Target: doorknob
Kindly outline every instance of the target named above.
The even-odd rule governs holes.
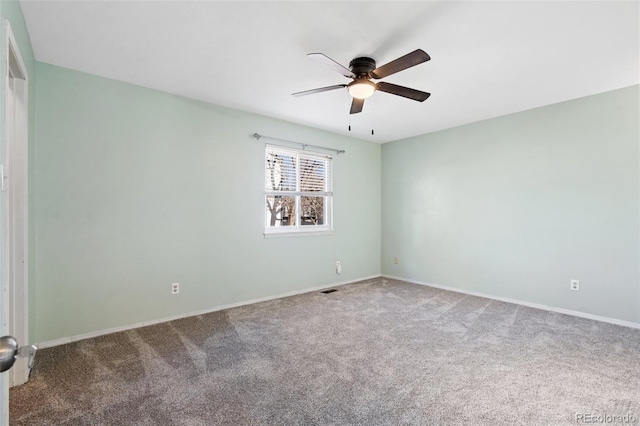
[[[14,364],[17,357],[33,357],[37,349],[35,345],[18,347],[18,342],[13,336],[2,336],[0,339],[0,373],[10,369]]]

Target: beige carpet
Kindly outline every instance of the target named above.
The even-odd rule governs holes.
[[[30,382],[10,391],[11,425],[450,425],[581,424],[588,419],[633,420],[640,425],[640,330],[602,323],[382,278],[344,286],[329,295],[317,292],[232,309],[44,349],[38,353]]]

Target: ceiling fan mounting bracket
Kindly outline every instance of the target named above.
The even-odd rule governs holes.
[[[370,74],[376,67],[376,63],[374,59],[367,57],[359,57],[350,61],[349,66],[350,70],[358,77],[363,77],[370,78]]]

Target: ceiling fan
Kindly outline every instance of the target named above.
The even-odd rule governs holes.
[[[344,76],[353,79],[351,83],[330,86],[293,93],[292,96],[301,96],[344,88],[346,87],[349,93],[353,98],[350,114],[360,113],[363,108],[364,100],[372,95],[377,90],[421,102],[427,99],[430,95],[429,93],[385,82],[373,83],[371,79],[381,79],[429,60],[430,56],[420,48],[377,68],[375,60],[368,57],[358,57],[350,61],[348,69],[322,53],[309,53],[308,57],[329,66]]]

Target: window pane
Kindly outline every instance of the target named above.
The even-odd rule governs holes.
[[[332,178],[332,157],[328,156],[286,147],[265,145],[265,235],[270,232],[275,233],[282,232],[286,233],[302,231],[323,231],[331,228]]]
[[[305,192],[320,192],[325,191],[326,161],[319,158],[300,155],[300,162],[299,166],[300,170],[300,191]]]
[[[272,227],[295,226],[296,217],[295,206],[295,197],[291,196],[266,196],[266,227]]]
[[[300,205],[301,210],[300,225],[324,225],[324,217],[325,197],[306,196],[302,196]]]
[[[266,176],[266,191],[296,191],[296,158],[295,154],[291,155],[285,152],[279,152],[267,151],[266,156],[266,166],[265,170]]]

